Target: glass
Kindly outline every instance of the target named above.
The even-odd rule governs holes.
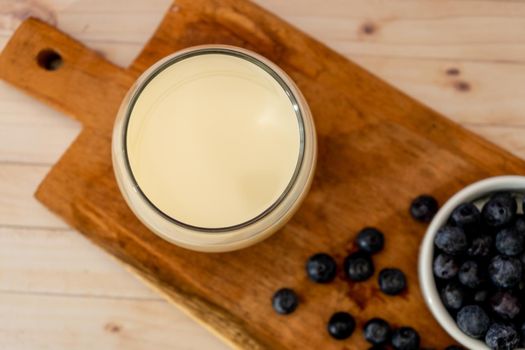
[[[303,96],[293,81],[277,66],[263,57],[250,51],[236,47],[219,45],[208,45],[189,48],[175,53],[159,61],[143,73],[131,88],[122,103],[117,116],[113,132],[112,149],[113,165],[118,185],[128,205],[140,220],[157,235],[177,245],[194,250],[212,252],[228,251],[243,248],[256,243],[270,236],[286,223],[296,211],[308,192],[314,173],[317,152],[315,128],[311,113]],[[169,67],[177,68],[174,64],[192,57],[210,54],[230,55],[244,60],[262,69],[276,81],[286,94],[296,115],[300,134],[299,156],[292,177],[284,190],[273,203],[261,213],[249,220],[222,227],[202,227],[189,224],[170,215],[161,209],[146,195],[135,177],[130,163],[127,145],[127,137],[132,111],[141,94],[151,81],[162,74]]]

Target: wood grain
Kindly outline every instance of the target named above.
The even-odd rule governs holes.
[[[432,1],[405,0],[401,1],[379,0],[374,1],[360,0],[331,0],[324,9],[319,9],[316,16],[311,15],[311,9],[320,5],[317,0],[302,0],[299,7],[294,2],[273,0],[258,0],[257,2],[277,13],[285,15],[291,22],[310,33],[317,33],[316,37],[337,47],[339,51],[347,55],[368,55],[390,57],[445,59],[463,61],[506,62],[523,63],[525,59],[525,43],[522,35],[524,22],[525,8],[522,1],[458,1],[454,0]]]
[[[60,297],[115,298],[135,300],[161,300],[160,297],[144,286],[124,274],[121,266],[112,263],[112,257],[97,249],[83,249],[86,245],[91,245],[83,236],[76,234],[72,229],[42,229],[11,227],[0,227],[0,292],[14,294],[33,294]]]
[[[95,349],[99,350],[122,349],[129,350],[152,349],[166,349],[189,350],[214,349],[227,350],[226,346],[221,346],[212,335],[204,329],[192,326],[187,317],[181,313],[177,313],[163,300],[137,300],[121,298],[87,298],[73,295],[62,297],[55,295],[26,295],[18,293],[0,292],[0,313],[10,322],[5,322],[0,329],[0,348],[22,350],[48,350],[65,349],[86,350]]]
[[[0,221],[3,225],[12,226],[38,227],[57,228],[65,228],[68,226],[64,222],[40,205],[33,196],[39,183],[49,170],[49,166],[45,165],[5,164],[0,165],[0,198]]]

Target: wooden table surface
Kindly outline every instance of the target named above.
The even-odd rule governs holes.
[[[224,344],[199,325],[144,286],[112,259],[46,210],[32,197],[35,187],[81,129],[78,124],[0,81],[0,349],[91,349],[227,349]],[[525,0],[256,0],[261,4],[419,100],[519,156],[525,158]],[[167,8],[171,0],[0,0],[0,48],[24,17],[35,16],[54,24],[118,64],[127,65],[140,50]]]

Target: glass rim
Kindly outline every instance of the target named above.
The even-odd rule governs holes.
[[[285,199],[289,195],[297,180],[303,166],[305,154],[305,145],[306,141],[304,115],[302,105],[291,87],[282,77],[280,73],[258,58],[245,51],[240,51],[233,48],[221,46],[213,47],[207,47],[195,48],[194,50],[182,52],[173,56],[169,56],[166,60],[158,62],[152,66],[145,78],[135,87],[125,110],[122,131],[122,150],[125,170],[128,174],[132,185],[147,206],[163,218],[171,223],[193,231],[197,231],[203,233],[225,233],[238,230],[247,227],[260,221],[277,208]],[[267,208],[255,217],[241,223],[234,225],[214,228],[202,227],[189,224],[170,216],[153,203],[143,191],[135,177],[129,160],[127,142],[127,135],[132,112],[134,107],[142,92],[152,80],[166,69],[177,63],[189,58],[208,54],[220,54],[233,56],[247,61],[259,67],[273,78],[280,86],[286,94],[289,99],[297,119],[300,137],[299,146],[299,153],[295,169],[286,187],[278,198]]]

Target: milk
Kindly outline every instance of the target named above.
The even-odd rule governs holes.
[[[185,224],[203,228],[225,228],[241,224],[258,217],[278,201],[292,181],[300,160],[302,131],[294,106],[280,84],[262,68],[242,58],[220,53],[206,53],[181,60],[164,69],[147,84],[138,97],[130,113],[125,142],[130,169],[136,182],[149,201],[166,215]]]

